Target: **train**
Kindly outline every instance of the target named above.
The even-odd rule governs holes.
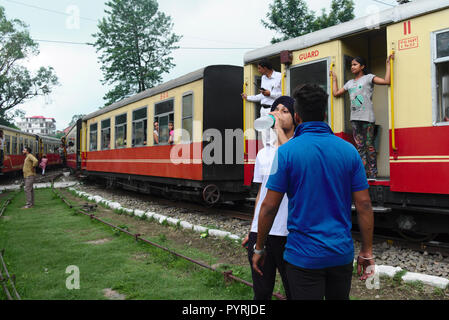
[[[381,12],[375,15],[357,19],[292,39],[247,52],[243,58],[243,67],[219,65],[209,66],[145,91],[90,114],[79,120],[66,139],[73,144],[67,155],[67,164],[87,176],[103,178],[109,186],[119,185],[127,189],[179,198],[200,199],[211,206],[223,201],[244,201],[254,190],[252,179],[257,152],[263,147],[259,135],[254,129],[254,120],[259,117],[260,105],[241,100],[241,93],[255,94],[261,80],[256,64],[267,58],[282,75],[282,93],[289,96],[299,84],[310,82],[318,84],[329,93],[327,120],[335,135],[352,143],[352,129],[350,123],[350,103],[348,98],[334,98],[332,94],[332,70],[338,75],[340,87],[351,78],[350,65],[354,56],[365,56],[372,73],[383,77],[385,70],[385,60],[392,53],[396,54],[392,64],[392,84],[387,87],[376,87],[373,96],[376,119],[379,178],[369,182],[370,193],[376,215],[376,226],[395,229],[405,237],[415,240],[428,240],[442,233],[449,234],[449,131],[449,52],[449,2],[445,0],[430,0],[407,3]]]
[[[28,133],[15,129],[6,126],[0,125],[0,128],[3,132],[5,140],[3,168],[0,168],[0,174],[5,175],[17,175],[21,173],[23,166],[25,157],[22,153],[23,147],[30,147],[33,155],[35,155],[38,160],[42,159],[43,154],[47,156],[48,161],[47,168],[59,167],[64,165],[63,147],[60,139],[36,134]]]

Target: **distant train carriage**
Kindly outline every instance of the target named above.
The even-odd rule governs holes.
[[[337,74],[340,88],[353,77],[350,71],[351,62],[356,55],[366,57],[371,72],[381,77],[385,75],[385,60],[391,52],[395,53],[392,69],[393,74],[391,86],[375,86],[373,100],[376,121],[379,177],[376,182],[370,182],[370,194],[375,206],[377,226],[393,227],[418,237],[429,237],[437,233],[449,233],[449,99],[449,2],[445,0],[427,0],[404,4],[382,12],[375,16],[365,17],[249,52],[245,55],[244,80],[244,90],[249,94],[255,94],[257,87],[252,84],[261,80],[257,70],[257,63],[266,57],[283,75],[283,92],[289,96],[300,83],[316,83],[329,93],[328,116],[327,121],[337,136],[352,142],[352,130],[350,122],[350,102],[347,93],[345,98],[334,98],[331,93],[332,79],[330,75],[331,69]],[[261,146],[253,127],[254,120],[258,117],[259,106],[246,102],[244,126],[247,131],[245,138],[245,184],[250,186],[253,173],[256,155]]]
[[[68,132],[64,138],[63,142],[65,150],[65,157],[66,165],[74,171],[81,169],[80,146],[81,137],[82,119],[79,119],[72,127]]]
[[[38,136],[39,145],[37,154],[39,160],[42,159],[43,154],[44,156],[45,154],[48,160],[47,167],[59,166],[62,165],[61,152],[61,140],[57,138],[44,136]]]
[[[211,205],[220,201],[242,199],[248,196],[248,188],[243,185],[243,133],[242,128],[243,112],[241,95],[243,68],[235,66],[215,65],[196,71],[143,92],[90,114],[84,117],[66,138],[70,142],[70,135],[75,136],[79,131],[81,152],[77,162],[84,174],[104,178],[112,185],[116,184],[128,189],[188,199],[194,198],[201,199]]]
[[[0,129],[4,131],[3,132],[5,140],[4,155],[3,167],[1,170],[2,173],[10,173],[17,172],[22,170],[25,157],[22,152],[23,148],[27,146],[31,147],[33,154],[37,155],[36,151],[38,148],[38,136],[29,133],[25,133],[19,130],[0,125]]]

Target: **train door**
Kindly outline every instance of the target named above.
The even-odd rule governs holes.
[[[348,81],[354,78],[351,72],[351,63],[354,57],[361,56],[368,62],[368,72],[384,79],[386,70],[386,61],[388,54],[387,50],[386,29],[383,28],[358,35],[346,38],[342,42],[342,61],[344,68],[343,81],[339,81],[339,85],[342,86]],[[389,86],[383,86],[375,85],[372,99],[374,107],[376,131],[375,145],[377,153],[378,180],[390,178],[390,139],[389,94],[388,96]],[[352,128],[350,120],[350,103],[349,96],[346,92],[344,99],[344,132],[351,142],[352,140]]]
[[[330,95],[330,86],[328,74],[329,74],[330,62],[330,58],[323,58],[325,59],[316,60],[312,62],[302,64],[291,67],[288,71],[287,78],[290,79],[288,83],[288,91],[291,97],[292,96],[296,87],[302,84],[310,83],[317,84]],[[328,110],[327,115],[331,114],[330,103],[328,105]],[[328,123],[328,117],[324,120]]]

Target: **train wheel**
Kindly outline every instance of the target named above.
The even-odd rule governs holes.
[[[422,242],[431,241],[437,237],[439,233],[419,233],[411,231],[399,230],[397,230],[400,236],[409,241],[414,242]]]
[[[207,185],[203,190],[203,199],[205,203],[209,206],[212,206],[216,204],[220,200],[220,196],[221,196],[219,188],[215,185],[211,184],[212,185]]]

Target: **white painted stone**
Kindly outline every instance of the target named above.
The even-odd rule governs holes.
[[[193,226],[193,231],[201,233],[207,232],[208,229],[204,227],[196,225]]]
[[[134,214],[139,217],[142,217],[145,213],[144,211],[140,210],[134,210]]]
[[[193,226],[193,225],[185,221],[180,221],[182,222],[180,224],[182,228],[191,230]]]
[[[396,273],[402,271],[402,268],[398,267],[387,266],[383,265],[376,265],[375,269],[377,274],[378,273],[381,276],[389,276],[387,277],[393,278]]]
[[[171,225],[172,225],[176,226],[179,221],[180,221],[179,219],[171,218],[167,218],[167,222]]]
[[[209,234],[210,236],[214,236],[220,238],[225,238],[226,236],[230,236],[231,234],[230,232],[218,230],[216,229],[209,229]]]
[[[122,208],[120,203],[116,202],[109,202],[109,207],[112,209],[118,209]]]
[[[93,196],[93,200],[97,203],[99,203],[104,199],[100,196],[96,195],[97,196]]]
[[[153,212],[148,211],[148,212],[145,213],[145,214],[147,217],[149,219],[153,217],[155,213]]]
[[[404,282],[408,283],[416,281],[420,281],[428,285],[440,288],[441,289],[445,289],[449,284],[449,280],[441,277],[439,277],[428,275],[408,272],[401,278]]]
[[[239,237],[239,236],[231,234],[231,235],[228,236],[229,239],[230,237],[230,239],[238,241],[242,239]]]

